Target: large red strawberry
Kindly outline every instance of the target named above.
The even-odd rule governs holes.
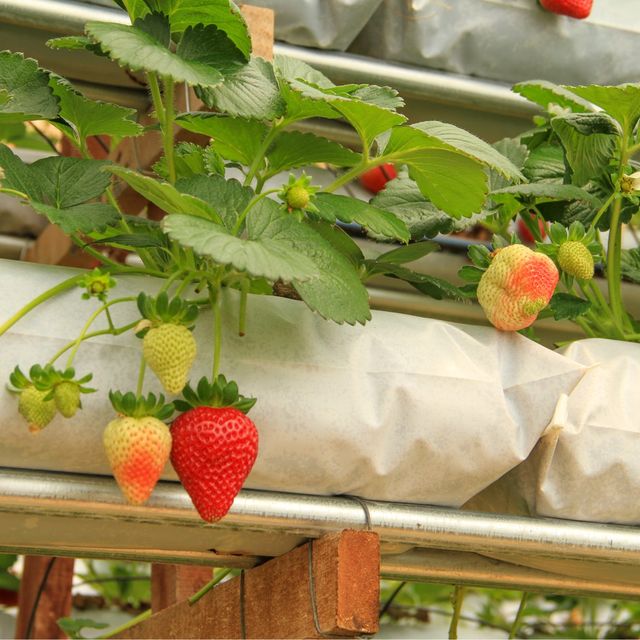
[[[554,13],[567,16],[578,19],[584,19],[589,17],[593,4],[593,0],[540,0],[541,6],[547,10]]]
[[[219,520],[227,513],[250,471],[256,459],[258,448],[258,433],[254,423],[243,413],[256,401],[238,396],[237,387],[233,382],[228,383],[223,376],[219,376],[212,385],[204,378],[199,382],[197,395],[188,385],[183,392],[187,402],[175,401],[179,410],[187,409],[171,425],[172,444],[171,462],[180,480],[201,517],[208,522]],[[213,404],[223,404],[228,406],[209,406]]]

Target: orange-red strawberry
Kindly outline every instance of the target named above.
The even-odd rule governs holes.
[[[498,329],[508,331],[516,331],[530,326],[536,319],[539,312],[549,303],[559,279],[559,273],[553,261],[546,255],[535,252],[523,245],[516,244],[497,250],[491,263],[481,278],[477,292],[478,300],[491,323]]]
[[[161,416],[173,411],[173,406],[165,407],[162,395],[157,404],[152,393],[147,399],[138,399],[132,394],[111,393],[110,397],[116,411],[126,411],[134,415],[121,415],[109,423],[103,435],[104,448],[115,478],[128,502],[137,505],[144,503],[150,496],[160,476],[169,457],[171,448],[171,436],[168,426],[157,417],[143,414],[155,413]]]
[[[174,420],[171,429],[172,440],[171,463],[201,517],[208,522],[219,520],[227,513],[250,471],[256,459],[258,448],[258,433],[254,423],[244,414],[256,401],[238,395],[237,385],[233,382],[227,382],[224,376],[219,376],[212,385],[204,378],[198,383],[197,394],[188,385],[183,392],[186,402],[176,401],[176,407],[184,413]]]

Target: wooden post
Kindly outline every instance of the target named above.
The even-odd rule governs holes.
[[[117,636],[123,638],[316,638],[330,635],[349,637],[377,633],[378,627],[380,549],[378,536],[374,532],[345,530],[306,544],[218,585],[193,604],[183,601],[164,610]]]
[[[212,579],[213,571],[211,567],[153,563],[151,573],[151,607],[153,612],[158,612],[186,599],[195,593]]]
[[[67,638],[57,624],[57,619],[71,615],[72,595],[71,591],[75,559],[43,556],[26,556],[19,591],[15,637],[36,639],[47,638]]]

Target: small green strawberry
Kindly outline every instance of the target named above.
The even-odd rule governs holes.
[[[193,305],[186,305],[179,297],[169,301],[166,293],[161,293],[154,299],[141,292],[138,298],[138,307],[144,319],[139,326],[138,336],[143,337],[143,355],[148,365],[154,371],[167,393],[178,394],[187,383],[190,370],[197,353],[196,341],[189,327],[194,322],[197,315],[197,307]]]
[[[562,224],[556,222],[551,225],[549,235],[552,243],[537,243],[537,249],[554,259],[562,271],[564,277],[570,279],[575,278],[579,280],[589,280],[593,278],[596,261],[599,259],[601,248],[596,235],[596,229],[586,230],[582,223],[575,221],[566,229]]]
[[[28,386],[20,392],[18,411],[25,419],[29,424],[29,430],[33,433],[39,432],[51,422],[55,416],[57,411],[55,401],[46,399],[49,394],[47,390],[42,391],[33,386]]]
[[[560,246],[558,250],[558,263],[560,267],[564,272],[581,280],[590,280],[594,274],[594,260],[593,256],[587,247],[581,241],[567,241]]]
[[[298,179],[293,175],[290,176],[287,184],[283,186],[278,195],[285,205],[288,211],[297,211],[300,215],[303,210],[314,212],[318,211],[312,200],[318,189],[310,184],[310,178],[303,173]]]
[[[81,390],[77,382],[73,381],[62,381],[54,387],[53,396],[58,411],[66,418],[70,418],[74,416],[77,411],[81,406],[80,396]]]
[[[171,447],[171,435],[168,427],[163,421],[173,413],[173,404],[165,405],[163,396],[157,398],[152,393],[146,398],[138,398],[132,393],[109,392],[113,407],[119,415],[107,425],[103,435],[103,445],[115,478],[128,502],[135,505],[143,504],[150,496],[169,458]]]

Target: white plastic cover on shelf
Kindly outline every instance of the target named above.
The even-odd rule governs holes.
[[[338,326],[323,320],[299,302],[279,298],[251,296],[246,338],[236,337],[237,299],[226,306],[222,371],[237,380],[242,393],[259,397],[251,416],[260,431],[260,453],[246,487],[323,495],[350,493],[371,499],[459,506],[527,457],[554,414],[557,397],[572,390],[584,372],[582,366],[518,335],[392,313],[374,312],[372,322],[363,327]],[[117,339],[101,336],[81,346],[75,366],[80,375],[92,370],[101,393],[83,396],[84,410],[71,420],[57,418],[38,435],[30,436],[13,399],[2,384],[0,392],[0,466],[105,474],[109,472],[101,443],[102,431],[114,414],[105,396],[108,389],[133,390],[137,376],[140,340],[128,334]],[[84,301],[76,288],[56,301],[47,302],[1,337],[0,381],[5,381],[16,363],[26,370],[35,362],[43,363],[65,343],[76,337],[97,303]],[[4,301],[0,323],[39,293],[73,274],[73,270],[6,262],[0,266],[0,291]],[[205,316],[198,324],[197,337],[201,353],[191,376],[194,381],[211,370],[211,320]],[[121,325],[139,317],[134,303],[113,306],[114,323]],[[135,294],[149,282],[133,277],[121,277],[115,295]],[[149,372],[145,389],[157,390],[156,378]]]

